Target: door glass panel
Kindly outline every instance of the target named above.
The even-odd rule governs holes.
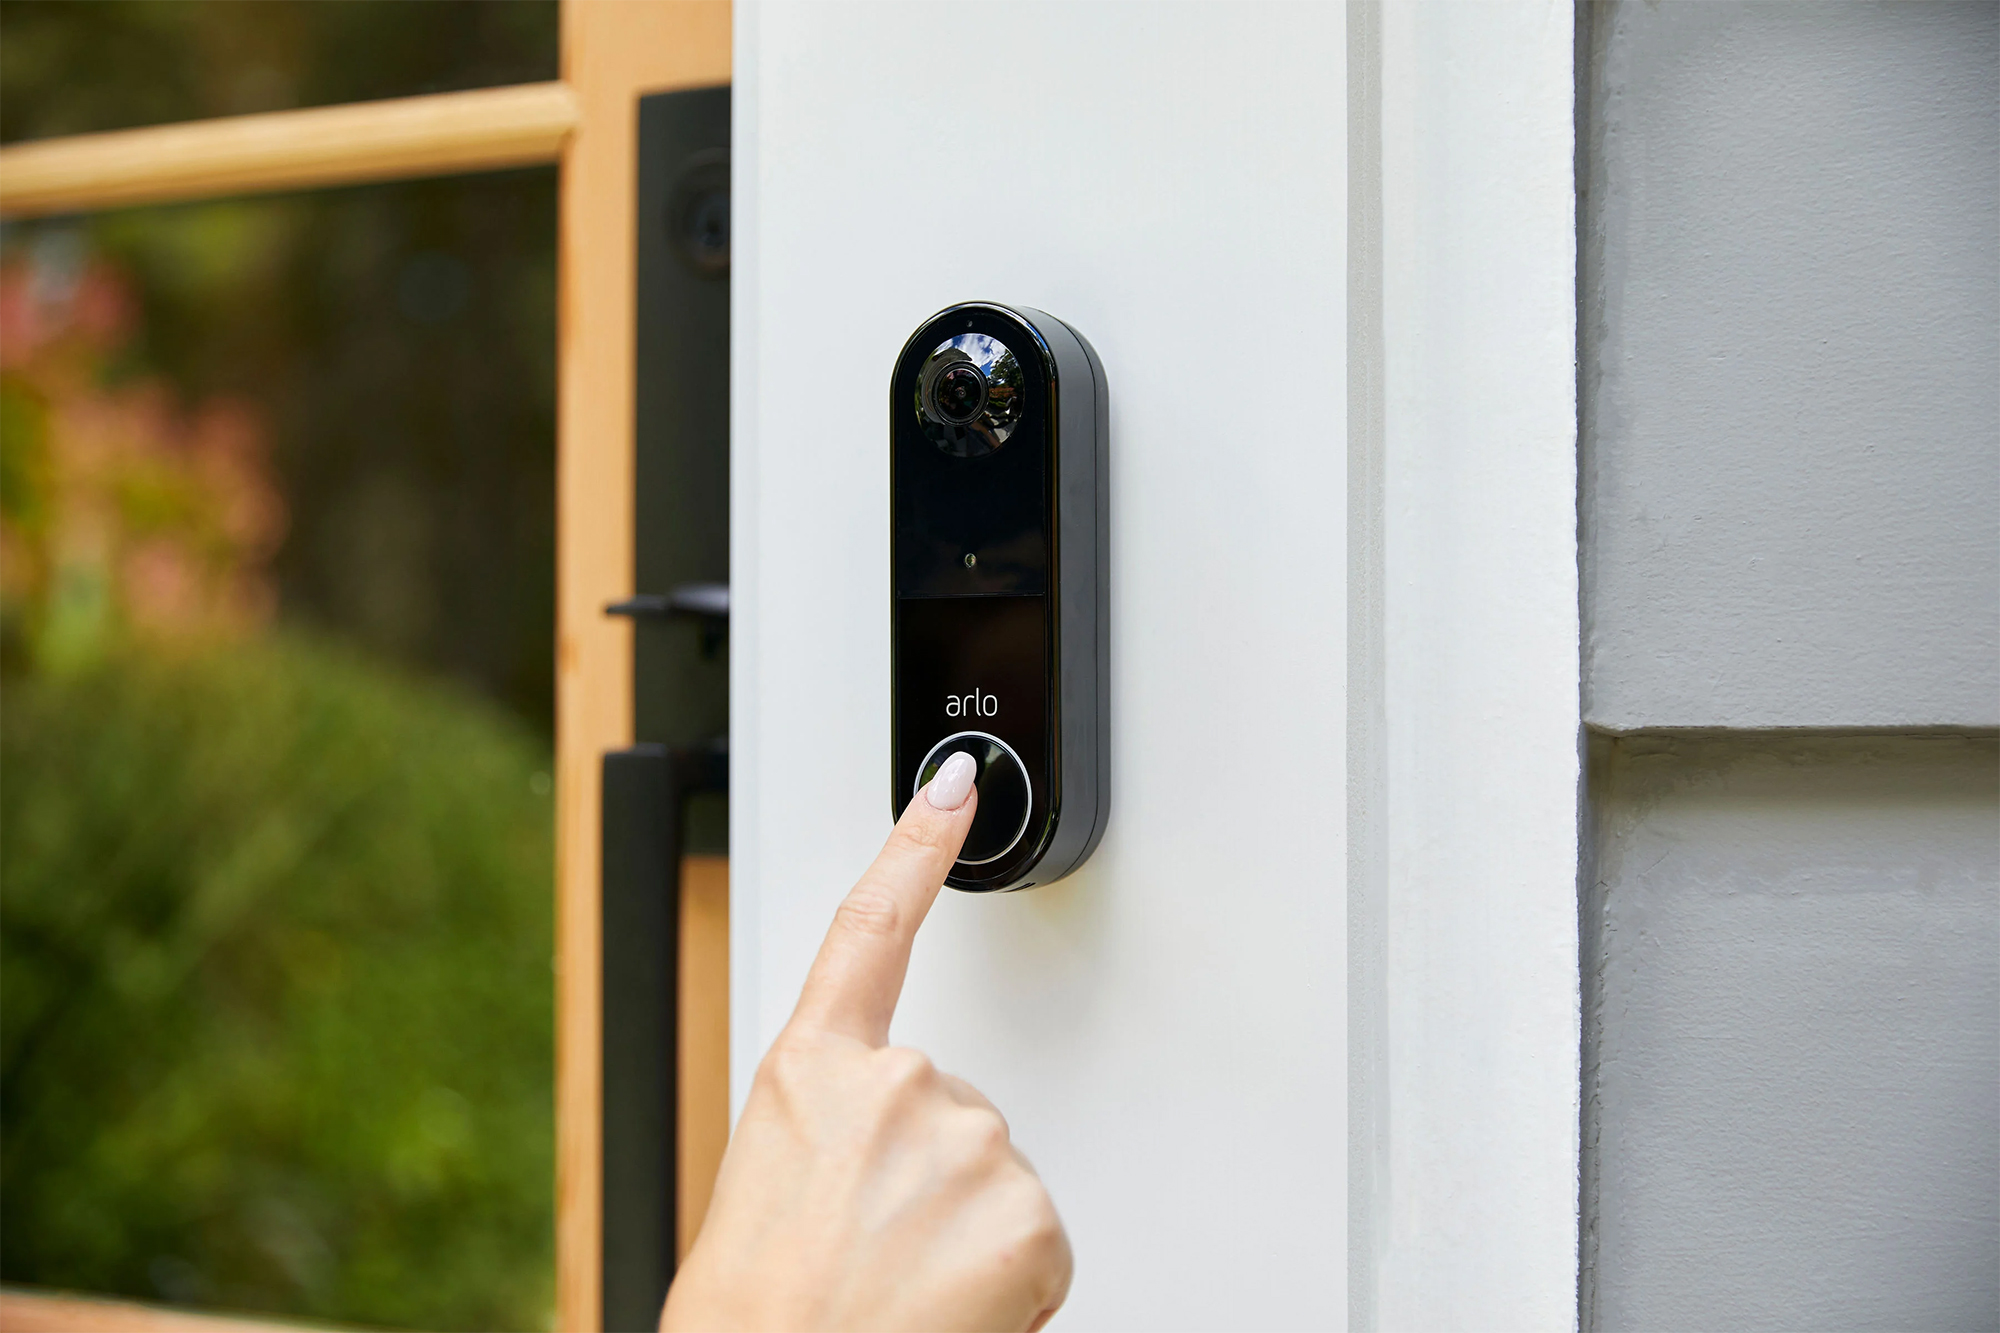
[[[552,840],[554,171],[536,170],[6,225],[0,232],[0,1281],[333,1322],[445,1329],[546,1328],[553,1288]],[[229,9],[254,24],[264,5]]]
[[[556,0],[471,0],[418,4],[403,0],[134,0],[8,0],[0,9],[0,140],[30,139],[193,119],[554,79],[559,76]]]

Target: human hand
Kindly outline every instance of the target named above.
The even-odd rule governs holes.
[[[1051,1318],[1069,1289],[1073,1257],[1053,1203],[1032,1167],[1011,1144],[1007,1123],[990,1101],[962,1080],[936,1070],[921,1052],[886,1045],[914,938],[960,849],[976,804],[971,756],[954,754],[907,808],[879,856],[842,902],[805,983],[797,1008],[761,1063],[722,1164],[706,1220],[667,1297],[661,1330],[1036,1330]]]

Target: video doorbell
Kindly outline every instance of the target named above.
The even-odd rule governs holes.
[[[978,764],[976,816],[948,884],[967,891],[1003,891],[1050,883],[1080,866],[1100,841],[1108,808],[1107,501],[1108,400],[1102,365],[1087,341],[1064,322],[1038,311],[977,302],[952,306],[926,321],[896,360],[891,382],[893,814],[901,811],[952,753],[969,752]]]

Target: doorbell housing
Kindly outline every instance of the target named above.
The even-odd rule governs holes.
[[[1108,403],[1103,368],[1089,344],[1067,324],[1037,310],[974,302],[949,307],[920,326],[896,360],[891,385],[892,584],[892,812],[898,814],[952,753],[969,752],[978,763],[976,816],[948,883],[967,891],[1013,890],[1051,882],[1081,866],[1101,838],[1108,805],[1107,502]]]

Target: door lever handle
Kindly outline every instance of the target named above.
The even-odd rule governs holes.
[[[727,635],[729,611],[729,585],[718,583],[688,583],[678,585],[665,594],[637,594],[625,600],[607,605],[606,614],[630,617],[636,621],[662,622],[680,618],[697,620],[701,626],[701,651],[704,658],[713,658]]]
[[[726,623],[729,613],[729,585],[717,583],[690,583],[678,585],[665,594],[637,594],[625,600],[607,605],[606,614],[632,617],[636,619],[662,619],[685,617]]]

